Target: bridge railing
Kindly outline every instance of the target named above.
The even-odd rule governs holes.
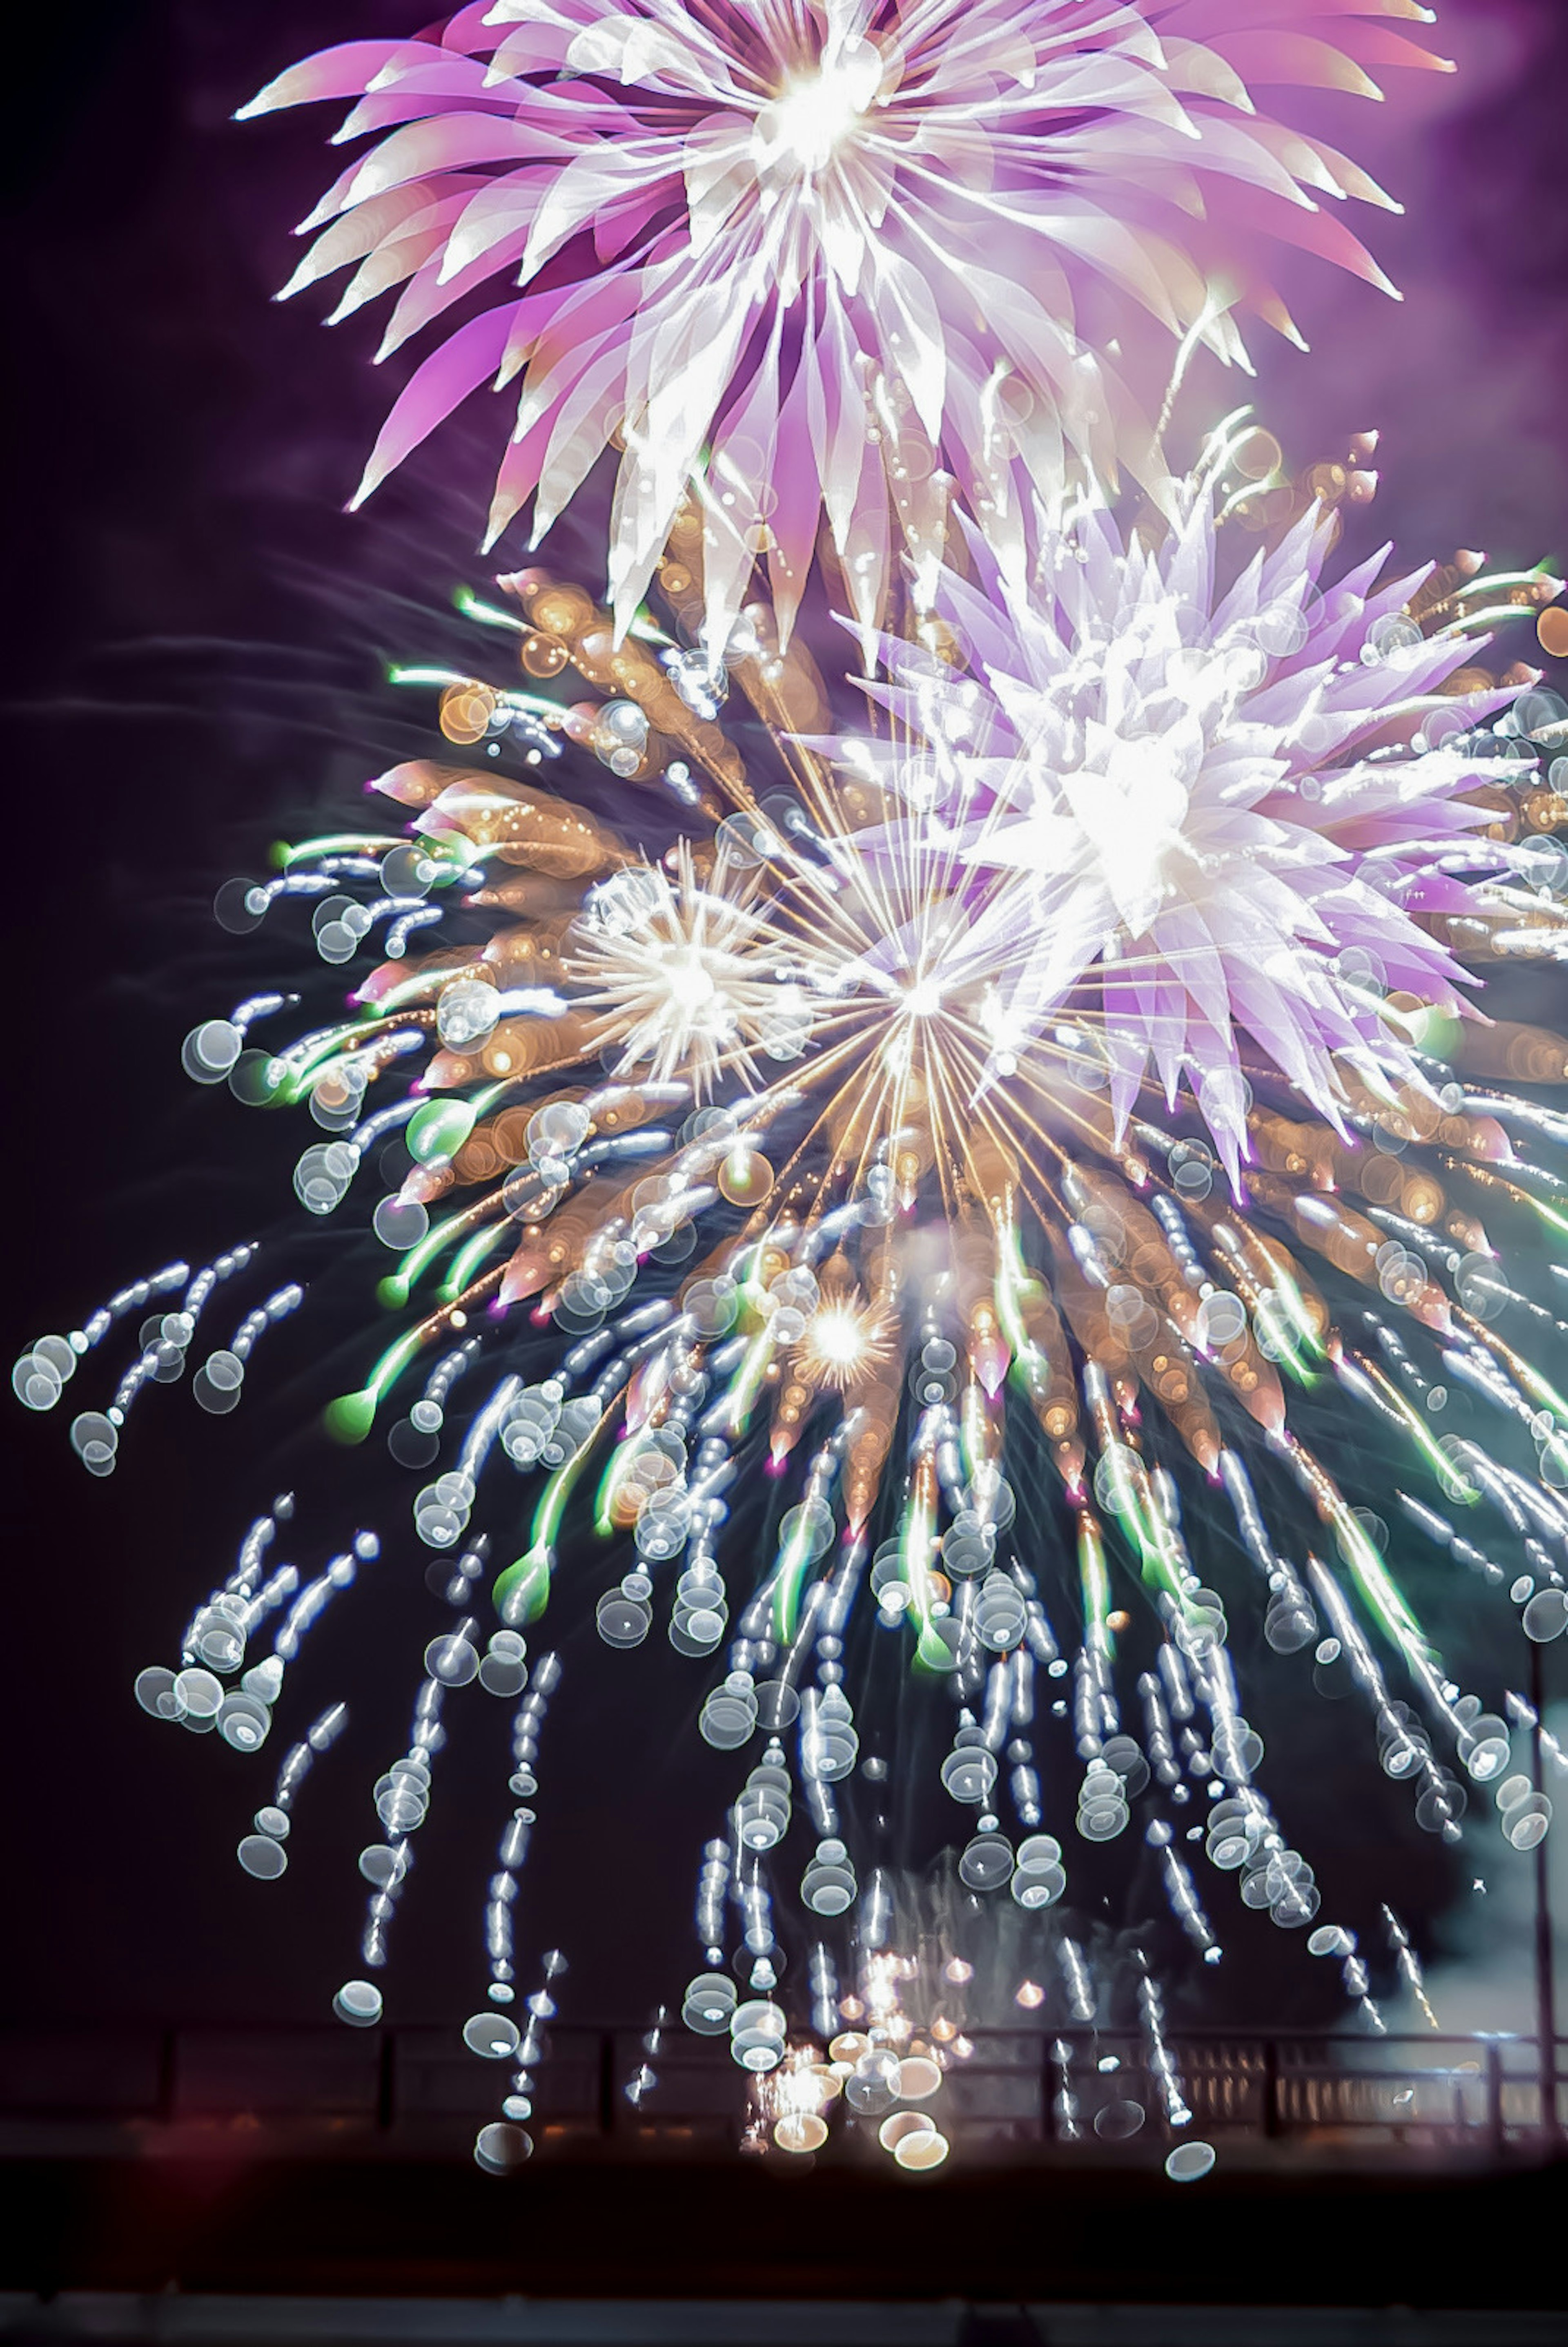
[[[0,2030],[0,2157],[132,2153],[222,2132],[290,2157],[467,2157],[474,2127],[498,2116],[511,2065],[474,2058],[453,2027],[405,2024],[357,2033],[340,2027],[74,2027],[43,2024]],[[1423,2148],[1479,2157],[1560,2145],[1568,2130],[1568,2039],[1557,2038],[1548,2061],[1533,2037],[1196,2031],[1171,2038],[1168,2048],[1195,2135],[1311,2150]],[[1004,2159],[1146,2155],[1150,2141],[1172,2134],[1164,2096],[1135,2032],[973,2027],[948,2049],[949,2069],[929,2107],[956,2144]],[[535,2073],[528,2127],[538,2150],[601,2157],[718,2154],[737,2144],[748,2112],[748,2082],[721,2041],[695,2038],[677,2025],[657,2030],[554,2024]],[[833,2131],[853,2118],[840,2105]]]

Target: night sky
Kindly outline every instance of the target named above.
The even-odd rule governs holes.
[[[139,1402],[120,1472],[95,1484],[68,1454],[66,1409],[34,1421],[6,1400],[6,1782],[0,1844],[15,1917],[3,1946],[11,2013],[183,2018],[317,2015],[356,1962],[359,1844],[376,1836],[368,1786],[403,1745],[420,1647],[440,1624],[406,1533],[406,1499],[354,1519],[375,1459],[328,1460],[308,1425],[321,1394],[320,1357],[353,1329],[330,1235],[287,1212],[304,1118],[264,1118],[187,1083],[177,1064],[185,1030],[304,952],[303,923],[238,948],[210,920],[212,891],[321,813],[351,810],[362,777],[431,739],[380,681],[388,658],[460,657],[450,590],[485,573],[473,550],[497,425],[468,415],[352,518],[341,511],[394,385],[369,366],[380,313],[325,333],[319,298],[271,303],[295,257],[288,231],[326,182],[331,108],[234,127],[231,111],[291,58],[331,41],[417,26],[412,8],[290,0],[76,7],[55,45],[33,54],[11,158],[22,209],[10,250],[16,343],[6,721],[11,819],[8,1218],[3,1308],[10,1355],[177,1251],[195,1262],[242,1235],[270,1236],[276,1278],[321,1271],[322,1308],[276,1338],[236,1416],[204,1420],[182,1389]],[[1408,298],[1400,305],[1300,256],[1283,277],[1314,350],[1303,358],[1257,331],[1259,413],[1301,466],[1377,426],[1383,487],[1354,544],[1395,538],[1409,564],[1475,546],[1504,568],[1568,554],[1568,210],[1561,178],[1568,92],[1568,10],[1557,0],[1450,0],[1437,36],[1461,74],[1398,77],[1385,114],[1323,100],[1312,119],[1405,199],[1405,217],[1357,222]],[[690,1733],[704,1674],[675,1666],[657,1632],[638,1657],[613,1657],[567,1615],[567,1676],[546,1743],[521,1949],[565,1944],[581,2013],[634,2019],[693,1970],[687,1922],[701,1840],[719,1829],[734,1777]],[[284,1741],[257,1765],[145,1720],[129,1697],[135,1670],[171,1654],[193,1597],[225,1576],[245,1522],[289,1482],[301,1491],[300,1562],[323,1558],[357,1520],[397,1531],[402,1563],[319,1636],[310,1687],[351,1697],[355,1729],[302,1799],[291,1874],[274,1891],[242,1879],[230,1854]],[[465,2010],[480,1986],[479,1905],[504,1797],[504,1708],[488,1705],[443,1755],[418,1876],[397,1922],[392,1977],[400,2013]],[[1185,410],[1199,425],[1245,395],[1214,371],[1195,371]],[[1415,1847],[1419,1901],[1440,1905],[1444,1885]],[[1345,1831],[1373,1840],[1395,1808],[1376,1802]]]

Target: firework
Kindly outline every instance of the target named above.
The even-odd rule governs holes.
[[[1247,536],[1244,423],[1216,436],[1170,519],[1121,534],[1098,506],[1058,518],[1054,554],[1029,588],[948,575],[836,720],[803,646],[780,652],[763,608],[699,710],[671,682],[706,599],[680,531],[664,569],[669,620],[614,649],[607,613],[542,569],[468,607],[538,675],[586,680],[594,703],[427,671],[446,745],[376,780],[401,828],[329,835],[286,850],[278,877],[219,892],[230,928],[303,898],[326,965],[375,954],[342,1016],[261,1047],[295,998],[260,996],[192,1030],[185,1065],[254,1103],[307,1106],[319,1128],[295,1179],[309,1211],[335,1214],[394,1143],[393,1184],[371,1211],[397,1333],[326,1419],[350,1442],[383,1427],[451,1624],[429,1641],[407,1748],[377,1780],[361,1969],[337,1991],[340,2017],[368,2023],[452,1702],[471,1684],[514,1706],[510,1819],[484,1913],[490,2003],[466,2026],[471,2049],[514,2066],[480,2164],[520,2157],[548,1994],[517,2025],[513,1914],[559,1660],[530,1650],[551,1607],[590,1601],[605,1645],[635,1650],[658,1620],[704,1680],[699,1733],[741,1773],[701,1860],[687,2027],[728,2038],[753,2086],[749,2139],[809,2153],[842,2102],[905,2168],[937,2165],[949,2140],[925,2106],[966,2044],[954,2012],[963,1898],[1014,1922],[1020,2004],[1082,2026],[1129,1997],[1167,2136],[1191,2125],[1156,1968],[1223,1961],[1224,1885],[1199,1882],[1184,1847],[1340,1972],[1351,2004],[1380,2026],[1357,1933],[1326,1907],[1291,1787],[1274,1788],[1227,1632],[1250,1611],[1283,1670],[1342,1679],[1362,1700],[1369,1758],[1408,1787],[1419,1827],[1533,1847],[1552,1805],[1512,1759],[1522,1696],[1491,1710],[1433,1645],[1365,1491],[1298,1427],[1328,1390],[1404,1450],[1397,1507],[1424,1542],[1509,1591],[1528,1642],[1568,1624],[1568,1411],[1542,1364],[1568,1327],[1512,1283],[1503,1235],[1563,1230],[1562,1119],[1490,1078],[1563,1081],[1568,1045],[1475,1014],[1476,961],[1564,951],[1563,708],[1473,666],[1488,616],[1551,600],[1554,579],[1329,577],[1319,492],[1267,544]],[[274,1511],[137,1692],[146,1709],[254,1752],[267,1742],[313,1621],[378,1562],[367,1532],[311,1578],[272,1562]],[[236,1407],[255,1339],[301,1296],[281,1288],[198,1366],[202,1315],[252,1264],[248,1245],[195,1276],[175,1265],[17,1363],[20,1398],[44,1410],[127,1313],[152,1311],[110,1404],[73,1421],[83,1463],[107,1474],[140,1388],[183,1373],[209,1412]],[[918,1682],[930,1794],[966,1821],[934,1923],[871,1816],[902,1758],[881,1677],[891,1643]],[[1074,1875],[1135,1823],[1157,1861],[1168,1922],[1118,1955],[1075,1917]],[[537,779],[567,743],[699,826],[652,856]],[[282,1876],[296,1792],[344,1724],[335,1705],[292,1745],[238,1853],[253,1877]],[[1391,1908],[1389,1949],[1419,1990],[1419,1959]],[[508,1542],[517,1475],[536,1487],[524,1537]],[[1209,1563],[1217,1503],[1244,1567]],[[742,1487],[766,1461],[765,1543]],[[502,757],[455,767],[451,746],[483,740]],[[1073,2133],[1079,2092],[1064,2068],[1058,2118]],[[777,776],[757,794],[759,719]]]
[[[1054,497],[1066,470],[1105,478],[1120,456],[1147,477],[1160,469],[1153,433],[1084,322],[1107,304],[1244,364],[1237,307],[1297,336],[1258,256],[1270,237],[1388,284],[1332,204],[1390,200],[1346,157],[1259,111],[1252,87],[1302,83],[1378,97],[1369,68],[1441,63],[1379,18],[1410,15],[1402,0],[1293,1],[1242,31],[1230,10],[1162,0],[844,0],[844,5],[691,5],[691,0],[505,0],[462,10],[434,38],[348,44],[294,67],[241,110],[248,116],[317,98],[354,97],[339,139],[386,134],[349,166],[301,228],[319,234],[285,292],[353,268],[336,318],[396,289],[382,357],[502,275],[522,291],[452,331],[398,399],[365,472],[361,497],[482,383],[522,384],[488,524],[493,543],[531,497],[535,546],[611,442],[622,448],[608,560],[616,625],[634,617],[694,480],[704,505],[709,651],[720,652],[759,554],[787,641],[824,511],[855,610],[868,625],[883,611],[901,546],[928,584],[941,560],[951,482],[998,547],[1016,556],[1029,520],[1031,486]]]
[[[659,1628],[687,1665],[716,1786],[679,2025],[727,2042],[749,2085],[745,2142],[808,2156],[843,2110],[911,2170],[946,2157],[943,2083],[1002,1996],[1050,2034],[1059,2134],[1130,2137],[1147,2114],[1119,2090],[1093,2113],[1070,2034],[1127,2024],[1177,2182],[1208,2170],[1166,2014],[1222,1969],[1236,1902],[1301,1938],[1374,2031],[1379,1966],[1432,2015],[1414,1942],[1391,1902],[1351,1917],[1301,1781],[1276,1782],[1258,1718],[1296,1686],[1354,1698],[1366,1751],[1445,1845],[1533,1849],[1552,1815],[1512,1740],[1536,1715],[1469,1643],[1440,1652],[1428,1600],[1460,1571],[1536,1645],[1568,1627],[1568,1406],[1553,1379],[1568,1322],[1519,1263],[1568,1232],[1564,1040],[1484,1013],[1485,968],[1568,953],[1568,708],[1527,671],[1481,668],[1489,628],[1554,603],[1554,577],[1332,567],[1339,508],[1373,491],[1368,437],[1292,481],[1277,442],[1238,410],[1176,479],[1085,326],[1107,289],[1193,349],[1240,360],[1237,310],[1289,323],[1255,264],[1255,229],[1376,274],[1311,194],[1378,195],[1344,159],[1254,111],[1254,81],[1372,89],[1364,67],[1433,61],[1377,19],[1406,6],[1279,5],[1243,33],[1207,0],[801,7],[530,2],[461,12],[435,39],[351,45],[295,69],[248,108],[355,96],[345,136],[385,134],[319,208],[296,286],[356,266],[343,309],[399,286],[389,349],[504,270],[519,295],[459,326],[413,375],[372,457],[365,490],[484,379],[523,380],[491,535],[532,500],[535,542],[616,443],[606,596],[541,566],[463,596],[477,672],[407,666],[392,681],[433,698],[431,753],[372,778],[378,816],[281,849],[273,876],[219,892],[228,929],[308,911],[318,961],[352,984],[255,993],[186,1038],[189,1076],[313,1122],[294,1185],[388,1318],[322,1416],[341,1444],[386,1443],[380,1529],[335,1527],[315,1570],[277,1557],[310,1531],[276,1502],[136,1692],[147,1713],[255,1756],[293,1709],[315,1624],[420,1555],[441,1615],[413,1676],[409,1740],[370,1786],[363,1939],[331,2002],[346,2026],[378,2022],[398,1909],[441,1777],[449,1706],[494,1697],[512,1716],[504,1820],[476,1937],[484,1986],[463,2038],[511,2075],[474,2156],[497,2174],[520,2160],[564,1957],[552,1949],[519,2007],[518,1901],[562,1665],[543,1626],[564,1613],[628,1657]],[[199,1269],[168,1264],[16,1361],[17,1397],[46,1414],[128,1324],[129,1360],[70,1423],[84,1468],[109,1477],[144,1390],[184,1378],[207,1414],[241,1409],[262,1338],[307,1300],[249,1238]],[[283,1878],[300,1793],[349,1721],[314,1694],[237,1847],[249,1878]],[[823,513],[860,675],[828,681],[796,621]],[[658,2029],[626,2093],[656,2092]]]

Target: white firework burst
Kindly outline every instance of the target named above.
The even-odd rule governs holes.
[[[814,1390],[843,1393],[884,1372],[893,1355],[897,1328],[893,1316],[881,1304],[868,1299],[857,1284],[830,1273],[824,1275],[820,1291],[792,1358],[792,1373]]]
[[[759,1050],[779,1059],[795,1056],[809,1030],[811,1010],[799,988],[780,977],[782,943],[765,907],[755,902],[754,876],[738,870],[720,849],[707,876],[699,876],[690,843],[683,841],[673,854],[673,869],[646,862],[628,866],[595,892],[577,930],[567,975],[590,989],[586,1003],[602,1016],[600,1049],[619,1048],[617,1073],[646,1066],[656,1082],[683,1076],[705,1098],[727,1074],[755,1081]]]
[[[991,1079],[1052,1021],[1088,1001],[1101,1022],[1115,1112],[1125,1119],[1152,1062],[1169,1096],[1188,1081],[1234,1173],[1245,1150],[1244,1034],[1319,1111],[1336,1117],[1344,1096],[1336,1061],[1408,1081],[1417,1073],[1408,1045],[1382,1009],[1387,989],[1456,1012],[1464,972],[1418,917],[1469,908],[1467,879],[1507,857],[1482,835],[1488,815],[1465,795],[1482,771],[1464,755],[1411,742],[1438,709],[1454,733],[1498,702],[1445,700],[1440,687],[1472,653],[1457,631],[1425,640],[1403,610],[1418,577],[1376,586],[1383,553],[1325,589],[1319,581],[1329,542],[1315,510],[1227,586],[1211,479],[1185,488],[1180,519],[1154,548],[1088,508],[1052,540],[1027,589],[981,562],[986,591],[945,574],[937,600],[967,663],[962,673],[907,641],[882,640],[889,682],[867,686],[894,720],[893,739],[837,741],[834,753],[903,801],[908,813],[860,844],[868,860],[903,869],[913,831],[927,862],[943,856],[963,924],[953,979],[990,985]]]

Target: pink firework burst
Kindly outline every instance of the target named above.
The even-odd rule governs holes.
[[[338,139],[380,133],[302,226],[321,232],[285,292],[354,265],[336,317],[399,288],[382,356],[498,277],[515,290],[448,334],[393,405],[357,493],[362,498],[474,388],[522,382],[489,519],[491,543],[531,498],[535,542],[576,492],[606,444],[622,447],[607,569],[619,623],[636,611],[683,498],[695,490],[705,505],[710,642],[720,643],[759,556],[787,636],[824,516],[860,621],[879,614],[899,547],[928,582],[940,557],[952,487],[1005,559],[1023,545],[1033,488],[1053,496],[1070,476],[1111,479],[1119,458],[1145,478],[1161,468],[1153,433],[1109,365],[1080,340],[1084,302],[1109,296],[1235,362],[1246,356],[1231,312],[1247,308],[1290,333],[1289,315],[1252,260],[1260,236],[1281,237],[1386,285],[1363,247],[1318,199],[1389,200],[1346,158],[1259,112],[1250,90],[1281,82],[1380,96],[1368,68],[1441,62],[1380,19],[1427,15],[1407,0],[481,0],[427,37],[336,46],[285,73],[241,111],[248,116],[313,98],[357,97]]]

